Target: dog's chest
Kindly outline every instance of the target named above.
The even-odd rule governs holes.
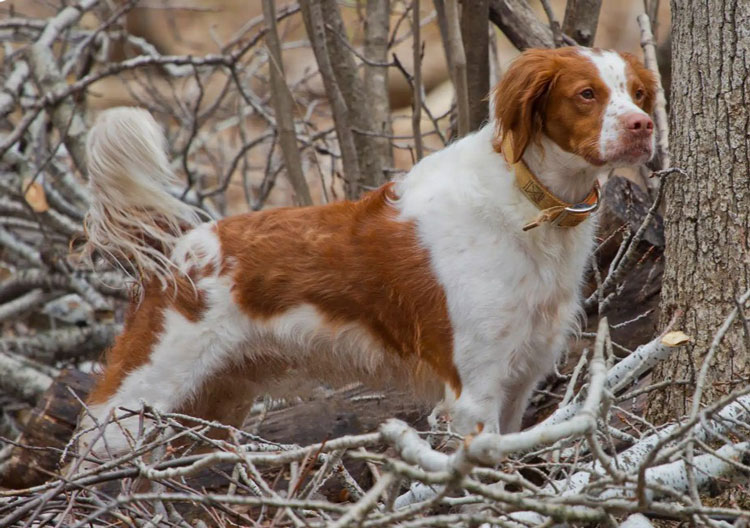
[[[578,315],[579,291],[584,268],[589,254],[591,227],[582,225],[579,233],[555,231],[562,228],[543,227],[535,233],[514,233],[475,226],[471,231],[455,226],[431,234],[431,253],[436,274],[444,287],[455,335],[467,334],[486,342],[501,342],[508,347],[554,348],[575,323]]]

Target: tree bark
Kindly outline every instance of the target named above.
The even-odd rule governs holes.
[[[332,64],[327,45],[326,24],[321,5],[318,1],[302,0],[300,4],[300,8],[306,29],[330,103],[341,156],[345,183],[345,190],[347,198],[354,199],[358,198],[361,190],[362,181],[357,150],[353,133],[351,129],[352,125],[349,109],[338,82]]]
[[[583,46],[592,46],[594,41],[597,27],[602,0],[567,0],[566,7],[562,28],[563,33],[569,35],[579,44]]]
[[[352,53],[339,8],[336,0],[323,0],[321,4],[326,26],[327,47],[333,71],[346,104],[353,129],[353,137],[358,157],[360,174],[362,179],[359,183],[359,193],[379,187],[387,180],[383,168],[382,147],[378,143],[378,138],[374,135],[379,132],[370,110],[363,81],[359,74],[356,62]]]
[[[388,67],[371,64],[365,64],[364,76],[367,99],[370,103],[376,132],[384,136],[375,140],[376,144],[380,147],[383,164],[388,167],[393,167],[393,156],[389,137],[392,133],[392,127],[390,115],[390,105],[388,91]],[[364,56],[374,63],[382,64],[387,62],[390,15],[390,0],[368,0],[366,7]]]
[[[272,90],[271,98],[275,109],[279,139],[287,175],[294,191],[294,200],[297,205],[312,205],[312,198],[304,174],[294,126],[293,109],[294,101],[286,83],[282,58],[281,46],[277,29],[275,10],[273,0],[263,0],[263,12],[266,23],[267,31],[265,40],[269,55],[269,66]]]
[[[667,243],[666,260],[661,302],[662,328],[678,309],[683,311],[679,326],[694,339],[686,354],[676,355],[654,371],[654,380],[694,378],[719,326],[736,304],[736,299],[750,287],[750,258],[748,254],[748,234],[750,230],[750,138],[748,134],[750,89],[750,38],[746,35],[750,22],[750,0],[718,0],[708,3],[672,0],[672,63],[674,84],[671,93],[671,140],[674,164],[688,172],[686,177],[673,176],[667,181],[665,234]],[[750,374],[750,347],[741,322],[737,319],[723,338],[710,367],[703,397],[709,402],[730,391]],[[679,416],[690,408],[693,387],[670,387],[649,400],[648,418],[658,422]]]
[[[551,29],[540,21],[527,3],[519,0],[490,0],[489,7],[489,20],[500,29],[517,49],[522,50],[530,48],[549,48],[554,47],[554,41]]]
[[[477,130],[488,118],[489,109],[487,96],[489,89],[489,34],[488,30],[489,0],[473,0],[472,2],[463,2],[461,16],[461,31],[466,60],[467,82],[469,109],[469,130]]]

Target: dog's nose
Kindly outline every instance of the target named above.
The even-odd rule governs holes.
[[[647,115],[639,113],[632,113],[623,116],[623,122],[627,131],[637,135],[650,135],[653,131],[653,121]]]

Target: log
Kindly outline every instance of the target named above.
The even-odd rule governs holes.
[[[76,428],[78,416],[83,407],[70,391],[75,392],[80,400],[85,400],[93,384],[93,376],[76,369],[64,369],[42,395],[36,406],[32,411],[21,435],[17,441],[19,445],[13,448],[10,458],[0,477],[0,487],[19,489],[41,484],[56,474],[59,468],[60,456]]]
[[[378,396],[361,385],[353,388],[298,403],[289,407],[268,412],[256,432],[260,437],[280,443],[306,445],[346,435],[361,434],[375,431],[382,422],[395,416],[420,430],[428,430],[427,417],[431,409],[415,401],[413,397],[393,391],[385,391]],[[195,489],[218,493],[225,493],[233,468],[233,464],[220,464],[187,479],[186,484]],[[373,484],[371,472],[365,463],[344,457],[342,464],[362,489],[369,489]],[[338,478],[332,476],[317,492],[331,502],[345,502],[351,500],[349,493]],[[211,522],[211,518],[199,504],[181,503],[175,506],[185,520],[192,524],[200,521]],[[278,493],[289,489],[289,474],[277,468],[266,470],[260,469],[266,482],[274,483],[274,488]],[[303,489],[320,465],[316,463],[298,489]],[[257,416],[247,421],[245,428],[251,431],[257,424]],[[248,516],[252,518],[259,514],[260,508],[250,508]],[[241,523],[243,519],[237,518],[236,522]]]
[[[392,417],[398,418],[420,430],[428,430],[427,417],[431,409],[427,406],[416,402],[414,398],[395,391],[375,393],[360,385],[347,390],[334,392],[327,396],[315,398],[284,408],[268,412],[257,430],[258,437],[284,444],[308,445],[343,436],[361,434],[376,431],[381,423]],[[203,488],[214,491],[222,490],[228,483],[223,474],[231,474],[231,467],[220,466],[189,479],[189,484],[198,489]],[[344,465],[361,486],[366,489],[371,485],[371,476],[365,464],[345,459]],[[319,491],[330,500],[346,500],[345,490],[336,479],[332,479]],[[258,417],[252,417],[245,425],[245,430],[253,430],[257,424]],[[282,476],[277,483],[277,489],[286,490],[289,482]]]
[[[394,416],[420,429],[428,428],[426,418],[431,409],[396,391],[374,393],[359,385],[351,388],[301,402],[288,407],[269,412],[258,426],[258,436],[280,443],[305,445],[351,434],[357,434],[375,431],[382,422]],[[58,473],[61,453],[73,435],[82,406],[70,391],[75,392],[80,400],[85,400],[93,384],[94,376],[75,369],[65,369],[54,381],[48,390],[44,392],[32,412],[0,478],[0,487],[18,489],[33,486],[47,481]],[[199,489],[218,490],[226,487],[228,483],[224,472],[231,474],[231,467],[220,466],[190,479],[191,484]],[[364,464],[346,461],[345,465],[362,486],[370,486],[370,476]],[[343,488],[333,482],[321,491],[328,497],[343,497]],[[258,416],[249,419],[246,427],[249,431],[258,425]],[[286,481],[279,479],[279,489],[285,489]]]

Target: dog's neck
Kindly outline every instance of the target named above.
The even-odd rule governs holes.
[[[608,171],[604,168],[593,166],[581,157],[565,151],[543,134],[539,142],[531,142],[524,152],[523,159],[528,168],[536,177],[553,195],[561,200],[571,203],[581,202],[590,193],[593,186],[599,176]]]

